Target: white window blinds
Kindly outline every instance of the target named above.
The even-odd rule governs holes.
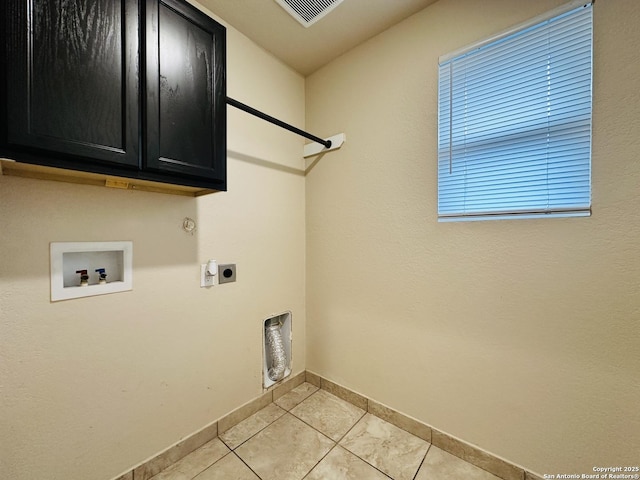
[[[591,134],[592,4],[574,6],[569,10],[531,25],[460,53],[441,58],[439,69],[438,210],[439,220],[499,218],[515,216],[558,216],[589,215],[591,204]]]

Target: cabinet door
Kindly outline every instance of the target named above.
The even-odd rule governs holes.
[[[203,13],[185,2],[174,0],[147,0],[146,5],[146,116],[145,120],[146,140],[145,169],[184,176],[207,179],[219,190],[226,190],[226,81],[225,77],[226,55],[226,29]]]
[[[139,81],[138,77],[139,23],[138,0],[1,0],[5,2],[7,41],[7,81],[6,142],[10,150],[37,155],[28,161],[84,170],[94,170],[96,163],[126,165],[136,170],[140,164],[139,145]]]

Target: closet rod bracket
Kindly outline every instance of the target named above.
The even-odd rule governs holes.
[[[326,139],[331,145],[323,149],[323,146],[317,143],[310,143],[304,145],[304,150],[303,157],[305,158],[329,151],[337,149],[341,147],[346,140],[346,136],[343,132]]]

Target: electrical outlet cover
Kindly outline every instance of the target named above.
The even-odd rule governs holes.
[[[236,264],[223,264],[218,266],[218,275],[220,284],[228,283],[236,281]]]

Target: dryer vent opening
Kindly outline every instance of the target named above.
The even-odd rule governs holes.
[[[282,314],[270,317],[265,320],[263,324],[264,342],[263,348],[264,352],[263,381],[265,389],[290,375],[291,371],[291,313],[287,312]]]

